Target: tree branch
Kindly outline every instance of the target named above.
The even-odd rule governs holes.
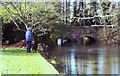
[[[21,9],[21,2],[20,5],[19,9],[22,16],[21,17],[19,13],[18,15],[19,12],[15,6],[11,3],[11,4],[13,7],[18,13],[12,13],[14,14],[18,16],[19,16],[19,17],[25,26],[27,30],[28,28],[28,27],[26,23],[24,18],[22,17],[24,17],[23,13]]]
[[[18,6],[20,12],[22,16],[23,18],[24,16],[24,15],[22,11],[22,7],[20,2],[19,4],[19,8]]]
[[[14,20],[12,15],[7,7],[7,6],[4,5],[4,3],[0,3],[2,4],[2,7],[3,5],[6,10],[10,15],[10,16],[12,19],[17,28],[20,29],[20,28]]]
[[[4,7],[9,14],[12,19],[12,20],[18,29],[18,30],[22,30],[20,28],[13,18],[12,14],[11,13],[11,12],[15,15],[16,15],[20,18],[24,25],[25,25],[26,29],[28,29],[28,27],[24,20],[19,14],[15,13],[10,10],[11,9],[6,6],[5,5],[6,4],[2,3],[1,2],[2,6],[5,6]]]
[[[14,6],[12,2],[10,2],[11,6],[18,12],[16,13],[19,13],[18,9]]]
[[[41,28],[41,29],[45,34],[45,29],[41,26],[43,25],[39,26],[41,25],[38,26],[33,29],[33,31],[38,29]]]

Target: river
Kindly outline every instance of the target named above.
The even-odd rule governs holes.
[[[59,46],[55,48],[54,49],[54,50],[49,52],[49,53],[52,57],[57,62],[55,66],[60,73],[65,74],[118,74],[118,45],[98,45],[86,46],[70,45],[69,46],[59,47]]]

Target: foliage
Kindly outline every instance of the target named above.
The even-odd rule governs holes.
[[[9,13],[7,13],[7,12],[3,7],[0,11],[0,15],[2,15],[3,19],[4,24],[5,23],[10,22],[11,19]]]
[[[58,11],[58,7],[61,7],[56,5],[59,5],[59,3],[55,2],[56,3],[52,2],[41,2],[35,3],[29,2],[21,3],[23,2],[19,3],[10,2],[8,3],[1,3],[2,5],[2,10],[0,10],[0,14],[1,14],[3,18],[3,21],[4,23],[8,22],[13,21],[17,27],[18,30],[22,30],[26,31],[22,28],[20,28],[20,27],[17,23],[16,21],[18,21],[22,23],[23,23],[27,30],[28,26],[29,26],[33,27],[33,31],[35,32],[37,37],[39,37],[39,36],[47,34],[49,31],[52,36],[53,32],[55,34],[58,36],[60,32],[61,29],[58,28],[58,25],[60,28],[59,23],[61,22],[60,15]],[[54,37],[53,39],[51,35],[51,37],[54,41]],[[57,31],[54,31],[55,30]]]
[[[46,28],[48,30],[52,30],[50,29],[54,26],[51,26],[55,23],[58,23],[59,18],[58,20],[59,15],[56,11],[54,5],[51,3],[40,2],[38,3],[32,3],[28,2],[30,3],[26,2],[24,3],[20,2],[22,3],[16,3],[11,2],[7,3],[1,3],[3,7],[1,11],[0,12],[0,13],[3,17],[3,21],[6,22],[11,20],[14,21],[14,22],[18,28],[19,29],[20,29],[16,22],[15,21],[15,20],[19,20],[19,21],[23,22],[26,27],[27,30],[28,26],[32,26],[33,28],[33,30],[39,29],[45,33]],[[5,15],[6,10],[7,12]]]
[[[91,2],[87,4],[83,2],[73,3],[71,7],[70,3],[65,2],[61,3],[56,1],[57,2],[46,2],[30,3],[32,2],[16,3],[11,2],[9,3],[2,3],[3,8],[0,11],[0,15],[1,13],[3,17],[3,21],[6,22],[11,20],[15,23],[19,30],[19,27],[16,22],[15,20],[19,20],[19,21],[23,22],[26,27],[31,26],[33,27],[33,31],[38,33],[37,36],[40,36],[48,33],[48,32],[50,33],[50,37],[54,40],[59,36],[61,36],[65,30],[66,29],[68,28],[68,25],[72,25],[72,22],[76,24],[78,24],[76,23],[83,25],[81,24],[87,23],[84,25],[90,24],[94,25],[94,24],[107,25],[118,25],[118,20],[116,14],[118,14],[118,12],[116,12],[116,8],[114,3],[113,5],[112,2],[100,2],[102,1],[95,2]],[[71,16],[73,12],[73,17],[87,18],[89,19],[83,19],[75,18],[71,19]],[[106,16],[108,15],[113,15],[111,16]],[[98,16],[98,18],[96,17],[94,16]],[[100,15],[100,19],[99,17]],[[89,18],[90,16],[90,20]],[[72,7],[74,8],[71,8]],[[71,11],[72,10],[74,11]]]

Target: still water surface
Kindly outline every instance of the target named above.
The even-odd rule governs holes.
[[[61,73],[70,74],[118,74],[118,45],[110,45],[108,46],[104,45],[106,46],[101,45],[103,46],[99,45],[87,46],[69,45],[71,46],[57,47],[53,50],[53,51],[49,53],[51,56],[56,57],[55,59],[57,63],[56,66],[56,67]]]

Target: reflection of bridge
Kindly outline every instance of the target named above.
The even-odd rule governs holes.
[[[97,40],[98,40],[98,27],[86,26],[74,26],[70,27],[68,31],[63,34],[68,38],[72,40],[75,38],[82,38],[86,36],[89,37],[93,38]]]

